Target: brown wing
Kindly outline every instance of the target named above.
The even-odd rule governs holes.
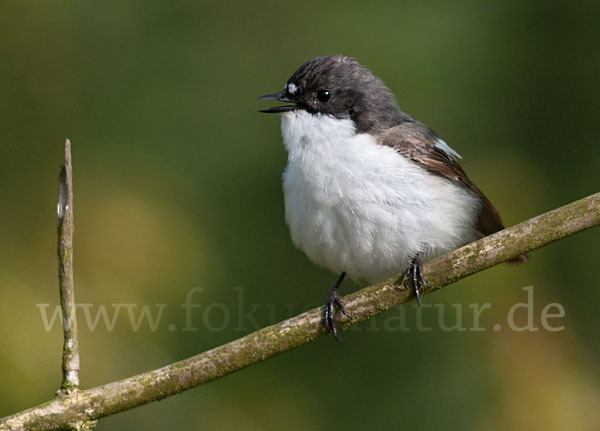
[[[468,177],[455,158],[459,155],[451,154],[440,147],[440,143],[444,142],[437,134],[423,124],[411,119],[382,133],[379,138],[379,143],[393,148],[401,154],[409,158],[431,172],[446,178],[468,189],[479,198],[482,203],[476,227],[479,233],[483,237],[504,229],[500,214],[490,201]],[[527,262],[528,256],[524,254],[508,261],[514,263]]]
[[[475,184],[471,182],[453,154],[450,154],[439,147],[441,140],[433,131],[417,121],[408,121],[385,131],[380,136],[380,143],[393,148],[401,154],[409,158],[434,174],[442,176],[466,188],[479,198],[482,203],[476,227],[482,237],[498,231],[504,229],[500,215],[493,205]]]

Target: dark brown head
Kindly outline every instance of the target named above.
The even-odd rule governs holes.
[[[260,100],[275,100],[293,103],[260,111],[267,113],[280,113],[301,109],[315,115],[329,115],[341,119],[351,119],[355,124],[357,133],[376,132],[399,124],[409,117],[400,110],[393,95],[380,78],[352,58],[339,55],[330,55],[313,58],[304,64],[289,78],[282,92],[262,96]]]

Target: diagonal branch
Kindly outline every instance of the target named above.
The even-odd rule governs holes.
[[[61,393],[68,394],[79,387],[79,372],[80,362],[79,358],[77,322],[75,313],[76,307],[74,293],[73,270],[73,233],[74,229],[73,214],[73,186],[72,179],[71,146],[70,139],[65,140],[65,163],[61,168],[59,176],[59,199],[57,207],[58,241],[59,279],[60,301],[63,319],[64,343],[63,347],[62,364],[63,376],[61,386]]]
[[[41,405],[0,420],[0,430],[51,430],[67,428],[73,424],[96,419],[158,400],[218,378],[314,340],[327,334],[323,324],[324,308],[320,307],[262,329],[229,343],[165,367],[91,389],[76,392],[68,397],[58,398]],[[424,264],[424,273],[432,287],[426,294],[438,289],[465,277],[575,233],[600,224],[600,192],[509,228],[430,261]],[[346,308],[353,316],[353,320],[342,319],[337,326],[343,328],[367,319],[414,298],[409,291],[401,289],[401,276],[363,289],[345,297]]]

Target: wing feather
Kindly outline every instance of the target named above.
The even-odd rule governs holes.
[[[379,142],[383,145],[390,146],[401,154],[417,163],[432,173],[443,177],[465,188],[475,195],[482,203],[476,226],[478,232],[482,238],[505,228],[498,211],[490,201],[483,193],[468,177],[458,162],[459,154],[451,148],[433,131],[413,118],[385,131],[380,136]],[[529,259],[525,253],[509,261],[513,263],[525,262]]]
[[[406,121],[381,133],[379,141],[382,145],[390,146],[401,154],[417,163],[432,173],[443,177],[465,188],[475,195],[482,203],[476,226],[482,237],[498,231],[504,228],[499,212],[482,192],[468,177],[457,161],[458,154],[453,150],[433,131],[417,121]]]

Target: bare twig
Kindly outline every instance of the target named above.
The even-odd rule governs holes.
[[[65,163],[61,168],[59,176],[59,199],[57,207],[58,239],[59,281],[60,298],[63,320],[64,342],[62,360],[63,376],[61,386],[61,392],[67,394],[79,388],[79,373],[80,363],[78,345],[78,337],[74,291],[73,272],[73,190],[72,179],[71,144],[68,138],[65,143]]]
[[[320,307],[262,329],[234,341],[181,361],[119,381],[87,390],[78,391],[69,397],[60,398],[0,420],[0,430],[53,430],[66,428],[82,421],[93,420],[167,397],[218,378],[314,340],[327,334],[323,324],[324,308]],[[600,224],[600,192],[590,196],[539,216],[485,238],[428,262],[424,266],[424,273],[432,287],[426,294],[467,276],[580,231]],[[353,316],[353,320],[343,319],[337,324],[341,328],[360,322],[415,298],[406,290],[400,289],[401,277],[394,277],[387,281],[363,289],[345,297],[346,308]]]

